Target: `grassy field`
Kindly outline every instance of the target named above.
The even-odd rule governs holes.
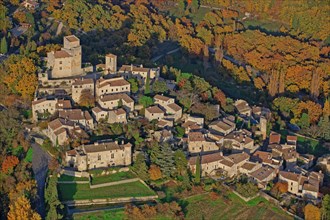
[[[58,189],[59,197],[61,201],[75,200],[96,199],[114,198],[127,197],[132,197],[151,196],[156,194],[152,190],[143,184],[139,181],[128,183],[123,184],[92,189],[89,186],[89,184],[58,184]]]
[[[284,220],[293,218],[282,211],[268,202],[264,198],[258,197],[246,203],[233,193],[232,192],[229,196],[228,200],[225,200],[220,197],[215,200],[211,200],[208,194],[198,195],[189,198],[183,201],[183,204],[185,204],[186,219],[218,219],[251,219],[256,220],[260,219],[269,220],[275,220],[279,219]]]
[[[74,220],[100,220],[109,219],[116,220],[120,220],[124,219],[125,215],[124,213],[124,209],[119,209],[115,210],[111,210],[101,211],[91,213],[83,214],[74,214],[73,217]]]
[[[116,173],[104,176],[98,176],[92,177],[92,185],[99,184],[110,182],[114,182],[129,179],[131,179],[137,177],[131,172],[118,172]]]
[[[86,177],[78,177],[70,176],[63,174],[58,178],[58,181],[88,181],[88,178]]]

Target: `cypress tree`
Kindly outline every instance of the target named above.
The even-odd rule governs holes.
[[[174,156],[171,147],[169,143],[164,143],[161,147],[159,154],[158,161],[158,163],[162,172],[164,176],[169,177],[170,177],[173,172],[174,164]]]
[[[48,220],[58,219],[62,219],[63,216],[61,214],[63,210],[64,207],[60,201],[59,202],[57,187],[57,177],[58,176],[54,175],[50,177],[49,176],[48,181],[45,189],[45,193],[46,211],[47,211],[46,218]]]
[[[1,52],[2,54],[6,54],[8,52],[8,48],[7,41],[5,37],[4,36],[1,40],[1,46],[0,44]]]
[[[198,185],[199,184],[201,179],[201,169],[200,160],[200,156],[197,156],[196,162],[196,166],[195,181]]]

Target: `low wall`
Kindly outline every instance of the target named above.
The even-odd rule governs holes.
[[[255,196],[249,197],[245,197],[241,195],[237,192],[234,190],[231,191],[238,196],[243,200],[246,202],[247,202],[259,196],[259,194],[258,192]]]
[[[90,188],[92,189],[99,188],[103,187],[116,185],[128,183],[133,182],[139,181],[141,179],[137,178],[132,178],[134,179],[120,180],[122,181],[110,182],[101,184],[91,185],[90,183]]]
[[[58,181],[58,184],[89,184],[89,181]]]
[[[69,176],[80,177],[85,177],[89,178],[89,173],[87,172],[81,172],[77,171],[69,170],[62,169],[61,175],[62,174],[64,174]]]
[[[105,204],[128,203],[126,202],[140,202],[154,200],[158,198],[158,196],[156,195],[154,196],[135,197],[126,197],[111,199],[97,199],[83,200],[69,201],[61,202],[64,204],[70,206],[79,206]]]

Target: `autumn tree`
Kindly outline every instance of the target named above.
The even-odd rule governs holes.
[[[327,194],[323,197],[322,202],[322,206],[321,210],[322,214],[322,219],[329,219],[330,217],[330,195],[328,194]]]
[[[8,213],[8,220],[24,220],[28,219],[35,220],[41,220],[41,219],[40,215],[31,208],[31,206],[30,201],[24,196],[22,196],[18,198],[17,199],[14,203],[9,206],[10,207],[10,211]]]
[[[213,97],[219,104],[220,104],[222,108],[226,106],[226,94],[225,96],[224,92],[219,89],[215,87],[212,89]]]
[[[168,90],[167,86],[165,81],[161,81],[157,80],[158,81],[154,82],[153,87],[153,92],[156,93],[166,93]]]
[[[160,169],[159,167],[155,165],[151,165],[149,170],[150,180],[157,180],[162,178],[162,174]]]
[[[309,203],[310,204],[307,204],[304,208],[304,212],[305,220],[320,220],[321,218],[321,213],[319,208]]]
[[[19,159],[15,156],[6,156],[2,164],[2,172],[7,174],[8,173],[12,172],[14,167],[15,168],[18,165],[19,161]]]
[[[89,89],[85,89],[81,91],[81,94],[79,100],[79,105],[82,106],[90,108],[90,107],[94,107],[95,105],[95,100],[94,96],[90,90]]]

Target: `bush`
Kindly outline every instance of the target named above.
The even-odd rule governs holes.
[[[257,194],[258,192],[258,187],[252,183],[248,183],[244,184],[240,183],[237,183],[236,186],[236,191],[243,196],[247,198],[247,197],[251,197]]]

